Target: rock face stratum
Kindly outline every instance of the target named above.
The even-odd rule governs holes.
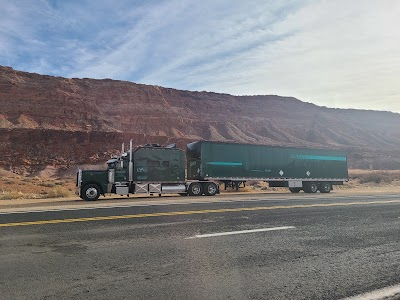
[[[200,139],[301,147],[332,148],[346,150],[349,156],[349,165],[353,168],[364,168],[387,169],[400,168],[400,114],[388,112],[338,109],[321,107],[292,98],[272,95],[262,96],[237,96],[207,92],[194,92],[108,79],[99,80],[55,77],[17,71],[9,67],[0,67],[0,167],[6,169],[12,168],[30,174],[39,172],[49,166],[62,170],[73,168],[77,165],[100,162],[105,160],[120,147],[121,143],[133,139],[136,145],[152,142],[164,144],[177,143],[182,148],[188,142]]]

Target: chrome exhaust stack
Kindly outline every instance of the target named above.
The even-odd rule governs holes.
[[[133,141],[131,138],[130,143],[130,147],[129,164],[129,182],[132,182],[133,180],[133,170],[132,153],[132,141]]]
[[[121,156],[120,154],[121,159],[120,164],[121,168],[123,168],[123,160],[122,156],[124,153],[124,143],[122,143]]]

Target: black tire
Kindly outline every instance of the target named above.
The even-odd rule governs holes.
[[[330,193],[330,192],[332,189],[332,184],[328,182],[324,182],[320,184],[320,192],[323,193]]]
[[[191,196],[201,196],[203,193],[202,185],[198,182],[195,182],[190,184],[188,190],[188,194]]]
[[[300,192],[302,188],[297,187],[296,187],[289,188],[290,192],[293,193],[299,193]]]
[[[207,183],[206,183],[204,187],[204,192],[206,196],[214,196],[218,191],[218,187],[215,183],[211,182]]]
[[[101,193],[101,191],[98,185],[96,184],[89,184],[83,187],[81,196],[83,200],[88,201],[97,201]]]
[[[316,193],[318,190],[318,184],[314,182],[307,182],[305,186],[304,191],[307,193]]]

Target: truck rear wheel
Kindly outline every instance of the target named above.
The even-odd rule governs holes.
[[[324,182],[320,184],[320,192],[323,193],[328,193],[332,190],[332,186],[331,183],[327,182]]]
[[[203,193],[202,185],[198,182],[194,182],[189,185],[188,192],[190,196],[201,196]]]
[[[82,194],[81,195],[83,200],[88,201],[96,201],[99,197],[101,193],[100,188],[95,184],[89,184],[85,186],[84,186],[82,190]]]
[[[217,193],[218,189],[217,185],[215,183],[211,182],[205,184],[205,192],[204,190],[205,195],[209,196],[213,196]]]
[[[317,183],[313,182],[308,182],[305,184],[304,191],[307,193],[316,193],[318,191],[318,187]]]
[[[302,188],[297,187],[296,187],[289,188],[290,192],[293,193],[299,193],[300,192]]]

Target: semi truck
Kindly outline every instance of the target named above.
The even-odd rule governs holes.
[[[84,170],[78,169],[76,180],[77,194],[83,199],[89,201],[97,200],[100,195],[111,194],[125,195],[136,194],[174,194],[196,196],[213,196],[220,193],[220,183],[237,189],[249,181],[267,181],[270,187],[287,187],[293,194],[302,191],[306,193],[329,193],[335,185],[341,185],[348,180],[347,156],[344,151],[334,150],[298,148],[210,141],[198,141],[188,144],[185,151],[177,148],[175,144],[164,146],[157,144],[148,144],[133,148],[131,139],[129,150],[125,152],[123,144],[121,154],[107,161],[107,169],[101,170]]]

